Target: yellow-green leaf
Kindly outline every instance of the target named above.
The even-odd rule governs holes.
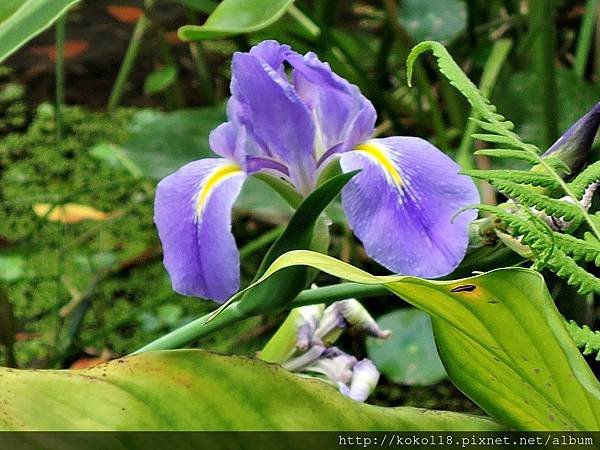
[[[404,276],[374,276],[355,267],[325,255],[307,251],[292,251],[278,258],[264,275],[263,279],[284,268],[297,265],[311,266],[337,277],[360,283],[382,285],[398,296],[432,316],[436,340],[442,360],[451,379],[458,387],[495,419],[513,428],[523,430],[600,430],[600,384],[570,337],[540,274],[531,270],[519,268],[500,269],[481,275],[454,281],[433,281]]]
[[[333,387],[320,380],[299,377],[276,365],[249,358],[219,355],[197,350],[177,350],[147,353],[118,360],[83,370],[43,371],[0,369],[0,430],[474,430],[499,430],[499,426],[488,419],[451,412],[431,411],[413,408],[383,408],[360,403],[343,396]]]

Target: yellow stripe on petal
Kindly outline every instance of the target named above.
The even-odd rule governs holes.
[[[394,182],[398,187],[403,185],[402,179],[392,160],[387,154],[385,148],[378,144],[371,141],[366,142],[358,145],[354,150],[364,152],[378,162],[382,167],[391,177]]]
[[[208,176],[198,195],[196,205],[196,214],[199,218],[203,210],[211,193],[218,184],[231,177],[241,172],[241,168],[236,164],[225,164],[216,169],[212,174]]]

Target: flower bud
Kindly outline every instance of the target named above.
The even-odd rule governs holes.
[[[364,402],[374,390],[378,382],[380,374],[374,364],[368,359],[363,359],[354,365],[352,380],[349,387],[343,383],[338,385],[341,393],[357,401]]]
[[[570,169],[572,173],[578,172],[587,160],[597,132],[600,122],[600,101],[587,113],[583,116],[566,131],[542,156],[547,157],[551,156],[560,158]]]

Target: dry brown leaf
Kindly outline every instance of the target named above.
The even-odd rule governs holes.
[[[114,214],[104,212],[89,206],[75,203],[69,203],[62,205],[54,205],[46,203],[40,203],[38,204],[34,204],[32,207],[36,215],[40,217],[44,217],[50,221],[68,224],[78,223],[86,220],[101,221],[107,220],[114,216]]]

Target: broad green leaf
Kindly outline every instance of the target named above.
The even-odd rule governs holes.
[[[18,10],[27,0],[3,0],[0,4],[0,23],[4,21]]]
[[[391,312],[377,319],[379,326],[383,329],[388,329],[392,331],[392,336],[386,340],[368,338],[367,343],[368,356],[385,376],[393,382],[406,385],[423,386],[434,384],[446,378],[447,374],[437,352],[433,335],[431,320],[428,314],[413,308],[406,308]]]
[[[217,157],[210,150],[208,140],[209,133],[220,124],[226,120],[223,106],[181,110],[168,113],[150,110],[144,110],[135,114],[132,121],[130,138],[123,145],[124,151],[135,164],[147,175],[160,180],[183,165],[194,160],[209,157]]]
[[[403,0],[400,4],[399,11],[400,21],[408,34],[412,37],[415,42],[430,40],[440,41],[446,43],[451,42],[459,36],[465,28],[467,23],[467,8],[464,0]]]
[[[190,41],[222,38],[238,34],[254,32],[264,28],[278,20],[292,4],[294,0],[223,0],[202,26],[190,25],[183,26],[179,30],[179,35],[182,40]]]
[[[518,430],[600,430],[600,384],[573,342],[540,274],[531,270],[519,268],[500,269],[481,275],[454,281],[432,281],[406,276],[375,276],[328,256],[308,251],[295,251],[282,255],[265,273],[264,280],[277,271],[299,265],[308,265],[337,277],[360,283],[382,285],[406,301],[431,315],[440,355],[452,381],[491,416],[500,422]]]
[[[192,10],[208,14],[212,13],[218,4],[218,0],[179,0],[179,2],[192,9]]]
[[[320,380],[301,378],[276,365],[249,358],[219,355],[197,350],[159,351],[121,359],[89,369],[68,371],[22,371],[0,368],[3,387],[0,391],[0,430],[315,430],[498,430],[499,426],[488,419],[451,412],[431,411],[413,408],[384,408],[358,403],[339,394],[335,388]]]
[[[0,22],[0,63],[28,41],[46,29],[71,6],[79,2],[79,0],[28,0],[22,3],[18,9],[14,10],[16,3],[14,0],[9,0],[9,4],[0,7],[0,19],[12,10],[14,12],[3,21]]]
[[[172,85],[177,80],[177,68],[173,65],[167,65],[149,74],[144,82],[144,94],[155,94],[163,91]]]

